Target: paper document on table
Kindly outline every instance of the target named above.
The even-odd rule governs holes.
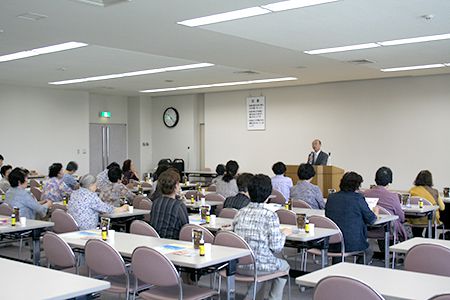
[[[176,252],[181,251],[188,250],[186,249],[192,248],[192,246],[190,247],[186,245],[180,244],[167,244],[165,245],[154,247],[155,250],[163,254],[167,254]]]
[[[101,232],[97,230],[96,231],[92,230],[88,230],[90,231],[80,231],[67,234],[66,233],[66,237],[71,238],[86,240],[93,239],[101,239]]]

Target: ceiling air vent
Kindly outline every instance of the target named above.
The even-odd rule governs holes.
[[[103,7],[105,7],[116,4],[124,2],[128,2],[132,0],[72,0],[75,1],[80,2],[86,4]]]
[[[358,60],[354,60],[346,61],[349,63],[358,65],[367,64],[371,64],[375,62],[365,59],[356,59]]]
[[[246,71],[237,71],[232,73],[236,74],[240,74],[251,75],[260,74],[257,72],[249,70],[244,70]]]

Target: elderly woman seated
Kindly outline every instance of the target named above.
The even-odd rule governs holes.
[[[68,213],[74,218],[78,225],[80,230],[95,229],[97,226],[99,218],[99,214],[105,213],[124,212],[128,210],[128,205],[124,205],[115,209],[110,203],[103,202],[95,192],[97,188],[95,176],[89,174],[82,177],[80,181],[80,189],[73,192],[68,205]]]

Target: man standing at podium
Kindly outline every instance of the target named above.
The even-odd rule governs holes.
[[[321,151],[321,142],[319,139],[315,139],[312,143],[313,152],[310,153],[308,157],[308,163],[314,165],[327,165],[328,158],[328,154],[325,154],[327,153]]]

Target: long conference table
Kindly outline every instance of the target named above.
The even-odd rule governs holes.
[[[365,283],[377,291],[388,300],[427,300],[434,296],[446,293],[450,293],[450,277],[413,272],[365,265],[346,263],[340,263],[296,278],[296,283],[301,286],[308,287],[314,287],[324,278],[330,276],[341,276],[355,278]]]
[[[439,206],[431,205],[424,205],[423,208],[420,208],[419,205],[412,205],[406,206],[402,205],[402,209],[404,212],[406,217],[421,217],[426,216],[427,218],[428,223],[427,228],[427,234],[428,238],[432,239],[432,229],[433,217],[435,213],[435,211],[439,209]]]
[[[227,299],[234,299],[235,295],[235,276],[237,259],[249,255],[250,251],[246,249],[234,248],[207,244],[205,257],[199,256],[198,250],[194,250],[191,242],[168,239],[164,239],[126,233],[115,232],[108,242],[126,259],[130,259],[134,250],[138,247],[145,246],[155,249],[166,255],[176,266],[198,270],[217,266],[221,266],[227,262],[226,273],[227,271]],[[79,249],[83,250],[87,241],[93,238],[100,239],[100,231],[95,230],[93,231],[82,231],[60,234],[59,236],[73,248]]]
[[[1,282],[2,286],[1,295],[1,299],[50,299],[54,300],[75,298],[108,289],[110,287],[110,283],[106,281],[94,279],[64,272],[14,261],[7,259],[0,258],[0,269],[3,273],[1,277]]]

